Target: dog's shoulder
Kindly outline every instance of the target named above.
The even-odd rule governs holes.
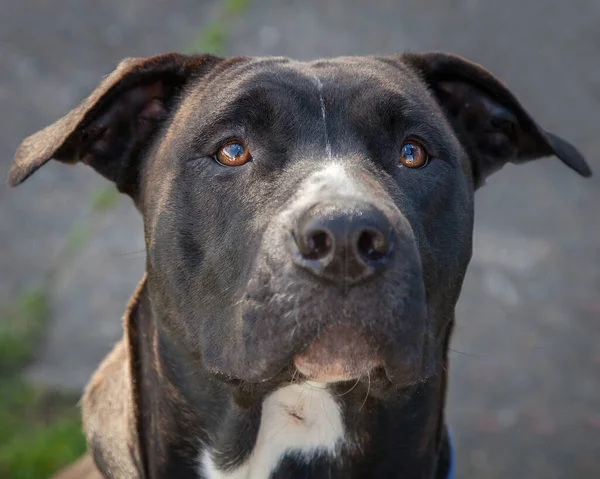
[[[52,479],[102,479],[102,476],[96,467],[90,454],[86,454],[73,464],[62,470],[52,477]]]
[[[117,477],[138,477],[138,470],[137,466],[139,455],[136,430],[132,410],[132,396],[129,361],[126,343],[124,339],[117,343],[101,364],[92,377],[85,390],[82,400],[82,405],[84,429],[90,450],[93,455],[96,466],[105,474],[111,476],[118,471]]]
[[[134,381],[131,364],[133,351],[130,335],[131,322],[136,310],[140,290],[145,282],[144,277],[133,296],[124,317],[125,335],[104,359],[85,388],[81,404],[84,428],[88,444],[96,465],[101,472],[110,477],[140,477],[141,456],[137,432],[135,413],[137,409],[135,400]]]
[[[106,422],[118,416],[122,421],[124,415],[129,414],[127,410],[131,389],[128,383],[130,374],[129,361],[125,340],[123,339],[116,344],[111,352],[107,355],[93,375],[85,389],[82,400],[83,415],[86,429],[93,429],[96,422],[105,427]]]

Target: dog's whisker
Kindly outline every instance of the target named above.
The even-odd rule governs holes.
[[[318,386],[316,386],[310,382],[303,382],[302,384],[306,389],[311,390],[321,391],[322,388]]]
[[[348,390],[345,392],[335,396],[340,397],[341,397],[346,395],[350,393],[353,389],[354,390],[359,383],[361,379],[361,376],[359,376],[352,387]]]
[[[360,412],[365,405],[368,399],[370,392],[371,383],[370,380],[370,372],[367,372],[368,385],[367,392],[365,396],[365,398],[363,402],[359,408],[357,412],[357,413]]]
[[[112,254],[112,256],[117,257],[122,257],[139,254],[144,254],[146,253],[146,249],[142,249],[144,250],[135,251],[120,253],[116,253]]]
[[[294,305],[294,309],[295,313],[296,313],[294,317],[295,321],[297,327],[300,327],[299,316],[300,312],[298,302],[299,304],[299,300],[298,296],[295,296]]]
[[[297,382],[299,378],[300,371],[295,367],[294,366],[294,370],[290,383],[293,384]]]
[[[475,353],[471,353],[462,351],[452,348],[449,347],[448,350],[449,351],[456,354],[463,356],[478,358],[483,358],[488,357],[487,355],[483,355]]]
[[[267,441],[271,441],[273,439],[278,435],[282,433],[289,425],[291,421],[291,416],[288,415],[288,418],[284,425],[277,431],[270,436]],[[267,417],[271,417],[274,415],[277,413],[272,414]],[[277,414],[281,414],[280,413],[279,411]]]
[[[294,406],[294,410],[295,409],[299,406],[298,405],[300,402],[305,391],[304,385],[304,383],[300,389],[300,392],[297,400]]]

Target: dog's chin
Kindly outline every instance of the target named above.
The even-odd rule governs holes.
[[[360,332],[354,328],[344,325],[337,325],[330,328],[322,334],[307,347],[293,358],[293,366],[305,379],[319,383],[331,383],[355,380],[368,375],[376,368],[383,366],[382,360],[374,349]]]

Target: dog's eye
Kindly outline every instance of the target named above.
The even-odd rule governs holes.
[[[401,165],[411,168],[419,168],[425,166],[429,160],[429,156],[423,145],[414,140],[408,140],[403,142],[400,155],[399,161]]]
[[[240,166],[248,162],[251,158],[249,150],[243,142],[239,141],[231,141],[222,146],[217,152],[216,156],[216,160],[223,165],[228,166]]]

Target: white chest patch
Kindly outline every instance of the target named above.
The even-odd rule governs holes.
[[[259,431],[254,449],[245,462],[235,469],[224,471],[217,469],[212,459],[210,450],[205,450],[200,458],[200,467],[207,479],[268,479],[286,452],[292,452],[308,461],[318,453],[327,453],[333,456],[344,437],[344,428],[339,407],[329,392],[325,389],[325,385],[307,382],[303,384],[296,384],[284,387],[270,394],[264,401]]]

